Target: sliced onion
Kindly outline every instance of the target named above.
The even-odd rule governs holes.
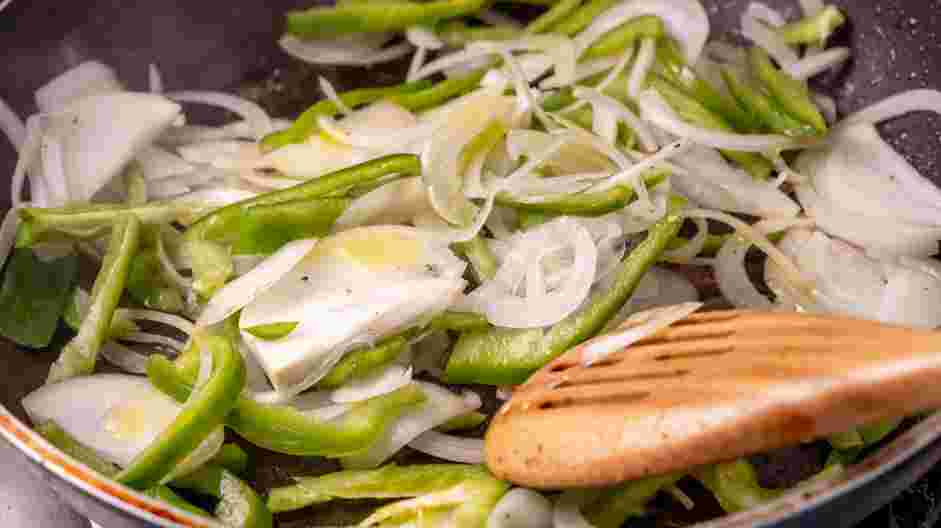
[[[676,272],[663,268],[653,267],[643,278],[630,299],[621,310],[606,327],[606,331],[615,330],[636,313],[655,308],[699,302],[700,298],[697,288],[684,276]],[[608,288],[607,284],[614,279],[610,278],[598,285],[600,289]]]
[[[583,365],[589,366],[603,360],[612,354],[629,347],[637,342],[648,338],[667,328],[677,322],[686,318],[703,307],[702,303],[695,302],[662,308],[657,308],[631,315],[617,331],[595,338],[581,347],[581,361]]]
[[[123,91],[124,89],[113,69],[103,63],[95,61],[86,61],[54,78],[36,91],[35,96],[37,106],[42,113],[46,113],[58,111],[78,100],[89,96]]]
[[[278,41],[280,47],[288,54],[302,61],[313,64],[347,65],[352,66],[369,66],[392,61],[405,56],[414,48],[408,43],[403,43],[379,49],[374,42],[366,42],[358,43],[354,40],[349,39],[323,40],[303,40],[291,35],[286,35]],[[361,38],[362,34],[355,37]]]
[[[885,294],[877,316],[878,320],[886,323],[902,325],[929,330],[934,330],[941,326],[941,280],[927,273],[906,267],[893,265],[887,266]]]
[[[838,111],[837,104],[834,98],[820,93],[812,93],[812,98],[829,124],[835,124],[838,120]]]
[[[384,437],[366,451],[343,459],[344,467],[355,468],[368,468],[377,467],[407,444],[422,434],[438,426],[455,417],[470,411],[465,400],[445,389],[430,383],[416,382],[425,394],[426,401],[415,408],[404,413],[389,429]]]
[[[42,130],[39,116],[35,115],[28,118],[26,122],[26,137],[18,149],[19,156],[11,180],[11,200],[13,208],[19,206],[23,199],[23,191],[27,174],[31,172],[31,200],[34,205],[41,207],[46,206],[46,197],[36,190],[41,181],[41,172],[36,173],[36,164],[39,159],[42,137]]]
[[[616,167],[597,147],[596,141],[585,141],[589,138],[598,139],[595,135],[575,132],[560,149],[558,153],[547,159],[542,165],[562,174],[595,173],[610,172]],[[558,135],[534,130],[522,129],[513,129],[507,134],[506,143],[506,150],[511,160],[519,160],[524,157],[530,159],[537,157],[542,158],[559,139]],[[597,141],[598,144],[608,145],[601,141]],[[625,158],[625,164],[630,164]]]
[[[182,126],[174,126],[159,138],[159,143],[164,146],[171,147],[176,147],[193,143],[240,139],[252,139],[256,136],[251,123],[244,120],[238,120],[219,127],[188,125]],[[273,119],[272,124],[275,132],[291,127],[292,121],[281,119]]]
[[[100,352],[102,357],[109,363],[128,373],[142,375],[147,373],[148,356],[140,353],[130,348],[113,341],[107,341],[102,347]]]
[[[432,50],[438,50],[444,47],[445,43],[432,31],[422,26],[413,26],[406,29],[405,36],[410,43],[417,48],[424,48]]]
[[[573,82],[579,82],[599,74],[610,70],[619,64],[620,59],[611,57],[606,57],[578,64],[573,78]],[[544,90],[566,87],[564,83],[565,79],[556,74],[554,74],[540,82],[539,87]]]
[[[797,53],[787,44],[774,27],[784,22],[783,18],[765,5],[757,2],[752,2],[741,16],[742,33],[744,37],[750,40],[766,51],[784,68],[788,68],[799,60]]]
[[[708,15],[699,0],[633,0],[628,2],[623,2],[605,11],[595,18],[593,22],[575,38],[579,56],[601,37],[632,19],[647,15],[656,16],[663,20],[669,34],[680,43],[688,63],[696,64],[709,35],[710,29]]]
[[[390,393],[410,383],[412,379],[412,368],[394,364],[392,364],[374,374],[353,381],[333,391],[330,396],[332,401],[336,403],[352,403],[365,400]]]
[[[645,200],[646,187],[642,177],[645,172],[658,166],[672,157],[681,155],[693,145],[687,140],[680,140],[662,148],[655,154],[646,158],[633,166],[617,174],[607,181],[603,182],[599,187],[599,190],[608,189],[626,183],[630,183],[637,193],[640,200],[649,201],[649,198]]]
[[[9,106],[3,99],[0,99],[0,129],[6,136],[9,140],[12,146],[19,152],[26,138],[27,133],[25,125],[18,115]]]
[[[659,147],[648,125],[641,120],[635,113],[618,101],[596,90],[589,88],[577,87],[574,92],[575,97],[586,100],[596,108],[595,115],[610,115],[622,120],[636,133],[641,147],[647,152],[656,152]]]
[[[511,252],[501,266],[496,277],[473,292],[468,297],[493,325],[510,328],[540,328],[557,323],[575,311],[588,295],[594,281],[597,264],[598,252],[590,233],[575,220],[563,217],[516,236],[517,249]],[[515,292],[517,281],[526,275],[527,266],[535,259],[541,259],[552,243],[570,244],[574,251],[574,258],[568,278],[557,290],[539,296],[537,300],[519,297]]]
[[[494,507],[487,520],[486,528],[553,528],[553,507],[551,502],[539,492],[523,488],[514,488],[505,494]]]
[[[709,236],[708,223],[702,219],[693,219],[697,229],[697,235],[681,248],[676,250],[665,252],[663,258],[669,262],[681,264],[685,264],[702,253]]]
[[[162,483],[166,483],[176,479],[190,474],[204,465],[217,455],[225,440],[224,428],[221,426],[214,430],[207,438],[188,455],[168,474],[162,479]],[[224,479],[227,472],[223,472]]]
[[[126,341],[134,343],[150,344],[164,347],[171,351],[178,352],[184,349],[186,344],[176,339],[164,335],[145,332],[133,332],[129,334],[121,336],[120,339]]]
[[[389,225],[406,223],[422,212],[430,211],[430,204],[420,177],[413,177],[398,180],[388,183],[354,200],[337,221],[334,227],[334,231],[340,231],[355,227],[369,225]]]
[[[924,111],[941,114],[941,91],[929,89],[922,89],[908,91],[892,96],[849,116],[843,121],[844,125],[862,122],[875,124],[911,113]]]
[[[152,93],[163,93],[164,87],[162,76],[156,64],[151,63],[148,68],[149,90]]]
[[[418,451],[446,461],[470,464],[481,464],[485,463],[484,443],[483,439],[461,437],[437,432],[433,430],[429,430],[409,442],[408,446]]]
[[[844,47],[836,47],[808,57],[791,64],[785,71],[793,78],[803,81],[807,80],[842,64],[851,57],[851,49]]]
[[[760,310],[767,310],[771,308],[772,304],[767,297],[760,293],[752,282],[746,270],[745,263],[746,256],[751,246],[732,236],[723,246],[716,258],[715,271],[717,282],[724,297],[736,307]]]
[[[123,313],[128,317],[135,320],[145,320],[160,323],[174,328],[187,335],[192,334],[195,328],[192,322],[180,316],[159,311],[142,309],[122,309]]]
[[[203,327],[212,325],[222,321],[237,311],[250,303],[258,296],[273,285],[282,277],[289,272],[311,251],[317,243],[317,239],[307,239],[288,243],[271,256],[263,261],[251,271],[226,285],[211,299],[197,322],[197,327]]]
[[[182,91],[167,94],[171,99],[182,102],[203,104],[220,107],[236,114],[246,121],[250,123],[253,129],[255,139],[260,139],[269,134],[273,131],[273,125],[270,117],[259,105],[246,99],[222,92],[202,91]]]
[[[688,124],[678,117],[657,92],[648,89],[639,96],[642,117],[655,125],[676,136],[689,139],[701,145],[722,149],[728,149],[749,152],[761,152],[805,148],[813,145],[801,144],[798,140],[780,135],[739,134],[710,130]]]
[[[189,163],[179,156],[159,147],[153,146],[147,146],[138,153],[136,159],[142,169],[145,179],[149,181],[155,181],[189,173],[196,169]]]
[[[48,205],[54,207],[64,206],[71,201],[73,195],[88,192],[75,185],[70,185],[70,179],[67,177],[62,142],[56,136],[48,135],[43,137],[41,146],[40,155],[42,166],[42,179]],[[95,189],[89,197],[99,190]]]
[[[815,15],[825,7],[823,0],[799,0],[799,3],[805,16],[808,17]]]

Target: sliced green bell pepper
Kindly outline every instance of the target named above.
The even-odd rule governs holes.
[[[613,287],[595,294],[589,299],[587,307],[548,329],[516,330],[503,328],[463,333],[450,355],[445,374],[445,381],[449,383],[474,383],[494,385],[516,385],[525,381],[530,375],[561,354],[596,335],[628,300],[647,271],[660,257],[677,234],[683,223],[683,217],[672,213],[651,228],[646,240],[638,246],[620,266]]]
[[[829,130],[826,121],[819,109],[813,101],[806,83],[796,80],[783,71],[774,66],[767,52],[756,46],[751,49],[749,59],[752,71],[765,88],[784,110],[802,122],[809,124],[820,134],[824,134]]]
[[[794,137],[816,135],[816,131],[810,126],[790,116],[772,99],[759,91],[754,89],[738,77],[738,75],[730,69],[724,68],[721,74],[734,98],[745,108],[749,110],[769,131]]]
[[[838,7],[829,5],[817,13],[798,21],[787,24],[777,29],[777,31],[788,45],[809,45],[824,46],[836,30],[846,22],[846,17]]]
[[[428,328],[433,331],[454,331],[458,332],[487,330],[492,326],[484,316],[474,313],[450,311],[446,311],[432,320]]]
[[[226,416],[236,403],[245,383],[245,368],[242,357],[229,340],[220,336],[195,334],[193,338],[198,347],[207,349],[212,358],[212,371],[205,385],[199,389],[195,396],[187,401],[180,413],[168,427],[116,477],[118,481],[135,488],[145,489],[161,482],[174,468],[206,439],[219,425],[223,424]]]
[[[408,337],[400,335],[388,338],[378,343],[373,347],[352,351],[344,356],[330,371],[327,375],[316,384],[318,388],[326,390],[339,388],[351,380],[360,378],[370,375],[393,361],[401,355],[408,345]]]
[[[595,18],[605,11],[621,2],[623,0],[589,0],[572,13],[562,22],[550,28],[550,32],[567,36],[573,36],[580,32],[591,24]]]
[[[301,239],[322,237],[329,234],[335,222],[350,204],[350,200],[343,198],[321,198],[310,200],[301,200],[265,205],[248,206],[242,209],[239,224],[238,242],[234,246],[235,254],[260,255],[270,255],[289,242]]]
[[[78,277],[78,260],[76,256],[67,256],[48,262],[37,259],[30,249],[16,249],[9,260],[0,290],[0,334],[20,345],[33,348],[43,348],[49,345],[57,328],[60,316],[67,311],[69,295]]]
[[[682,478],[683,474],[671,474],[671,475],[652,477],[630,482],[605,490],[599,498],[583,508],[584,517],[596,528],[620,528],[630,517],[644,516],[646,504],[661,490],[674,484]]]
[[[239,528],[270,528],[273,524],[273,515],[264,502],[250,486],[224,467],[214,464],[208,464],[186,476],[174,479],[173,486],[184,489],[209,497],[220,499],[214,511],[216,516],[224,525]]]
[[[636,193],[633,187],[626,185],[620,185],[604,191],[579,193],[550,198],[540,201],[523,201],[504,192],[497,196],[497,204],[502,206],[524,211],[559,215],[582,216],[603,216],[623,209],[636,199]],[[669,175],[670,171],[663,169],[651,169],[644,174],[643,178],[647,186],[654,186],[664,181]]]
[[[728,513],[743,511],[780,497],[783,492],[779,490],[772,490],[764,488],[759,484],[757,474],[751,463],[743,459],[737,461],[710,466],[697,471],[694,476],[707,488],[712,492],[723,509]]]
[[[234,273],[234,265],[229,247],[213,241],[197,239],[188,239],[184,245],[184,250],[190,257],[192,263],[193,289],[203,299],[210,299],[218,290],[222,288]]]
[[[560,24],[579,8],[583,0],[560,0],[552,5],[549,10],[543,13],[527,25],[525,31],[531,34],[537,34],[551,32],[554,26]]]
[[[621,54],[627,47],[644,38],[661,39],[666,33],[664,22],[657,16],[642,16],[631,20],[606,34],[588,48],[581,56],[581,60],[588,60]]]
[[[387,156],[334,172],[290,188],[271,192],[220,208],[200,219],[189,228],[184,236],[188,241],[201,240],[232,240],[240,232],[240,221],[244,210],[249,207],[280,204],[302,200],[317,199],[338,191],[347,189],[355,185],[375,181],[390,174],[417,175],[421,170],[421,163],[417,156],[405,154]]]
[[[419,3],[403,1],[395,2],[366,2],[340,5],[333,7],[316,7],[301,11],[288,11],[286,26],[287,32],[304,38],[319,38],[347,34],[376,32],[399,31],[415,25],[430,25],[440,20],[474,14],[491,3],[491,0],[435,0],[425,3]]]
[[[498,266],[497,260],[488,243],[482,236],[478,235],[468,241],[454,244],[452,248],[457,253],[465,258],[470,264],[474,277],[478,284],[493,278],[496,274]]]
[[[722,116],[712,111],[684,90],[659,75],[651,75],[649,81],[651,85],[684,120],[697,126],[709,129],[734,132],[735,130]],[[774,165],[756,153],[721,150],[722,154],[739,165],[757,179],[766,180],[774,169]]]
[[[449,46],[458,48],[474,42],[483,41],[501,41],[517,39],[522,36],[522,31],[517,27],[508,25],[488,26],[471,27],[462,21],[455,20],[440,25],[436,33],[439,39]]]
[[[353,454],[368,448],[385,434],[388,427],[407,409],[425,401],[425,395],[417,385],[411,384],[389,394],[354,404],[349,412],[332,421],[323,421],[287,406],[265,405],[243,396],[238,398],[233,409],[226,418],[226,424],[246,440],[260,447],[280,453],[301,456],[320,456],[339,457]],[[197,374],[189,369],[179,369],[172,362],[161,356],[151,356],[148,365],[148,376],[154,386],[179,401],[185,401],[191,390]]]
[[[235,474],[240,476],[244,476],[248,473],[250,462],[250,457],[238,444],[228,443],[222,446],[217,454],[210,460],[209,464],[214,464],[226,469]]]
[[[76,376],[91,374],[95,366],[98,354],[111,329],[112,319],[125,287],[132,258],[137,250],[140,234],[140,221],[134,215],[125,215],[114,225],[108,249],[94,284],[88,312],[81,325],[76,336],[63,348],[58,359],[51,366],[47,382],[52,383]]]
[[[319,128],[318,120],[321,116],[334,117],[340,114],[341,110],[333,100],[325,99],[316,103],[300,115],[289,128],[270,134],[262,139],[261,146],[268,151],[274,150],[289,144],[300,143],[315,134]],[[425,80],[387,87],[358,89],[339,94],[339,99],[347,106],[353,108],[406,93],[415,92],[431,87],[432,83]]]
[[[475,411],[467,413],[463,414],[451,419],[436,428],[440,432],[448,433],[446,432],[465,431],[475,429],[488,420],[488,415]]]
[[[182,294],[165,278],[162,266],[155,250],[151,249],[137,253],[132,262],[126,286],[129,296],[135,301],[148,308],[173,313],[178,313],[182,311],[185,304]]]
[[[213,516],[204,510],[192,504],[185,499],[176,494],[173,490],[166,486],[161,485],[145,490],[143,493],[155,499],[160,500],[174,507],[192,514],[211,518]]]

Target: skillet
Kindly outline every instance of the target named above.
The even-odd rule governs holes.
[[[323,73],[341,89],[388,83],[400,78],[403,63],[369,69],[302,67],[276,47],[284,10],[312,5],[309,0],[276,0],[226,3],[165,0],[158,2],[132,2],[113,0],[66,2],[17,0],[0,14],[0,62],[6,70],[0,96],[24,117],[34,111],[32,92],[50,78],[87,59],[98,59],[114,67],[133,89],[145,88],[148,63],[158,64],[169,89],[208,89],[234,91],[259,100],[275,115],[293,116],[319,96],[315,80]],[[835,1],[848,13],[850,22],[834,43],[853,47],[853,62],[840,71],[816,80],[817,88],[835,97],[842,115],[905,89],[941,86],[941,0],[863,2]],[[838,481],[822,482],[757,510],[708,522],[708,527],[758,526],[853,525],[894,498],[941,460],[941,416],[933,416],[912,427]],[[0,433],[23,453],[43,480],[79,512],[110,528],[129,526],[179,526],[170,512],[123,489],[101,486],[47,448],[24,424],[25,417],[19,402],[24,395],[40,385],[56,352],[19,350],[6,341],[0,344]],[[917,115],[894,121],[883,128],[886,137],[931,180],[941,185],[941,124],[936,116]],[[713,21],[713,35],[732,34],[747,0],[703,0]],[[0,141],[0,208],[9,208],[8,182],[16,159],[9,145]],[[261,456],[258,477],[261,485],[301,469]],[[281,526],[307,526],[324,520],[309,512],[283,519]],[[766,3],[791,15],[798,11],[795,0],[774,0]],[[799,455],[788,455],[783,465],[800,463]]]

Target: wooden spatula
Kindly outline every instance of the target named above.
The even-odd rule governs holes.
[[[583,366],[581,346],[554,361],[521,386],[494,419],[486,436],[487,463],[497,476],[525,486],[545,489],[602,486],[732,459],[811,440],[889,418],[905,416],[941,406],[941,333],[915,331],[856,320],[793,314],[745,312],[713,312],[693,316],[590,367]]]

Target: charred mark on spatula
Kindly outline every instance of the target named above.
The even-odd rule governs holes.
[[[627,405],[639,402],[650,397],[652,393],[644,391],[635,391],[611,394],[598,394],[574,395],[551,399],[547,399],[535,406],[539,410],[552,410],[570,407],[596,405]]]
[[[686,352],[672,353],[666,353],[655,356],[653,361],[664,362],[683,359],[711,358],[723,356],[731,352],[735,349],[731,344],[726,347],[710,350],[699,350]]]
[[[666,380],[675,379],[689,375],[691,371],[684,369],[680,369],[672,371],[652,372],[626,374],[615,371],[583,371],[573,376],[567,376],[554,384],[554,388],[564,388],[591,385],[617,384],[635,382]]]

